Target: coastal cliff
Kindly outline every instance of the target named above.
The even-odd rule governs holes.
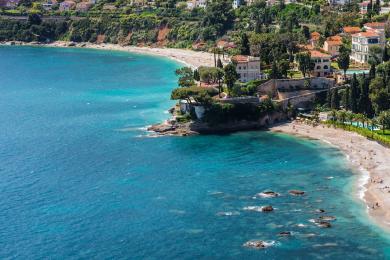
[[[202,134],[220,134],[231,133],[241,131],[245,131],[266,129],[274,124],[279,122],[286,121],[288,118],[287,114],[280,112],[271,112],[262,117],[255,121],[244,120],[232,121],[224,123],[212,124],[205,122],[201,120],[196,120],[188,122],[183,123],[179,122],[174,118],[166,121],[162,123],[150,126],[147,130],[155,132],[158,136],[186,136]]]

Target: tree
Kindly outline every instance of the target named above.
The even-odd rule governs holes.
[[[278,67],[276,63],[276,62],[275,60],[272,64],[272,65],[269,77],[272,79],[277,79],[281,77],[280,73],[279,72]]]
[[[330,85],[328,87],[326,98],[326,104],[329,109],[331,106],[332,97],[332,93]]]
[[[40,25],[42,22],[41,17],[37,14],[30,14],[28,17],[28,21],[30,25]]]
[[[382,62],[383,54],[382,48],[378,46],[373,46],[369,47],[369,55],[368,62],[369,64],[373,64],[377,65],[381,63]]]
[[[350,103],[350,88],[348,85],[345,89],[345,92],[343,98],[343,104],[346,110],[349,110],[351,106]]]
[[[222,62],[220,58],[218,58],[217,63],[217,68],[221,68],[222,70],[223,66]]]
[[[340,105],[340,98],[338,92],[338,90],[337,89],[333,89],[332,93],[331,104],[331,108],[334,109],[339,109]]]
[[[386,43],[383,51],[383,62],[386,62],[390,60],[390,58],[388,52],[387,45]]]
[[[358,96],[357,89],[359,85],[357,78],[355,73],[354,73],[351,81],[351,85],[350,98],[351,109],[353,113],[357,113],[358,109],[357,100],[358,102]]]
[[[200,81],[200,77],[199,72],[196,68],[193,73],[193,76],[194,80],[199,81]]]
[[[304,25],[303,27],[302,25],[302,32],[306,39],[309,40],[311,36],[310,32],[308,27]]]
[[[175,72],[176,75],[179,76],[178,83],[179,86],[182,87],[189,87],[194,85],[195,84],[194,79],[194,75],[192,69],[189,67],[182,67],[184,68],[177,69]]]
[[[236,71],[236,66],[232,63],[228,63],[224,68],[224,73],[225,75],[224,80],[226,84],[228,89],[228,93],[230,94],[230,93],[233,88],[236,81],[238,80],[239,76]]]
[[[310,74],[310,72],[313,68],[314,67],[314,63],[311,60],[311,58],[310,53],[306,52],[302,52],[304,53],[298,53],[296,56],[296,57],[298,64],[298,68],[302,73],[305,78],[306,76],[306,74]]]
[[[369,96],[369,78],[363,77],[362,81],[361,82],[361,87],[360,96],[358,102],[358,108],[360,112],[366,115],[372,115],[371,102]]]
[[[375,64],[371,64],[369,74],[369,78],[371,79],[375,78],[376,72],[376,68]]]
[[[242,55],[250,55],[250,46],[248,37],[246,33],[242,33],[241,36],[241,38],[240,51]]]
[[[379,115],[377,121],[378,119],[379,124],[383,125],[382,126],[382,130],[384,134],[385,130],[390,128],[390,110],[386,110],[388,111],[382,111]]]
[[[344,78],[346,78],[346,71],[348,70],[350,63],[350,59],[349,52],[348,52],[344,51],[346,52],[341,52],[338,58],[337,57],[337,62],[340,69],[342,69],[344,72]]]

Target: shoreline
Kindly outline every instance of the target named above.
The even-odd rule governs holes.
[[[375,224],[384,229],[390,234],[390,164],[389,160],[390,156],[390,149],[374,141],[353,132],[350,132],[324,125],[314,127],[300,122],[294,121],[269,128],[273,132],[279,132],[306,138],[316,139],[336,147],[343,152],[354,172],[359,175],[354,185],[357,189],[355,192],[357,197],[365,203],[366,211]]]
[[[211,53],[200,51],[195,51],[186,49],[166,48],[145,47],[131,46],[122,46],[118,44],[104,43],[100,44],[85,42],[78,43],[74,42],[62,41],[57,41],[50,43],[29,42],[9,41],[0,43],[0,45],[7,46],[30,46],[49,47],[72,48],[81,48],[102,50],[113,51],[121,51],[131,53],[139,54],[150,55],[168,58],[189,67],[195,69],[201,66],[214,66],[214,55]]]

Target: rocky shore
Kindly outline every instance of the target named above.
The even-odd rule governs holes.
[[[234,122],[230,122],[221,124],[210,124],[199,120],[182,123],[177,121],[173,115],[173,118],[162,123],[150,126],[147,130],[155,132],[159,136],[187,136],[201,134],[223,134],[237,132],[242,131],[261,130],[265,130],[275,122],[285,121],[287,117],[284,113],[274,112],[267,115],[257,121],[249,121],[243,120]]]

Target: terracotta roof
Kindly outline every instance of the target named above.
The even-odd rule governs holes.
[[[370,3],[370,1],[365,1],[361,3],[358,4],[361,6],[368,6]]]
[[[311,39],[314,40],[319,40],[320,37],[320,33],[316,32],[312,32],[311,35]]]
[[[248,62],[249,58],[249,56],[241,55],[236,55],[231,58],[231,59],[237,62]]]
[[[310,54],[312,58],[331,58],[331,55],[324,53],[321,52],[316,50],[310,50]]]
[[[328,37],[326,41],[328,45],[334,45],[332,46],[342,45],[342,37],[337,35],[336,36],[332,36]]]
[[[343,28],[343,32],[348,34],[352,34],[360,32],[362,30],[358,27],[348,26],[344,27]]]
[[[383,28],[385,27],[385,23],[383,22],[371,22],[369,23],[365,23],[364,25],[365,27],[378,28]]]
[[[370,30],[369,31],[357,33],[352,35],[352,36],[357,37],[379,37],[379,34],[374,31]]]

